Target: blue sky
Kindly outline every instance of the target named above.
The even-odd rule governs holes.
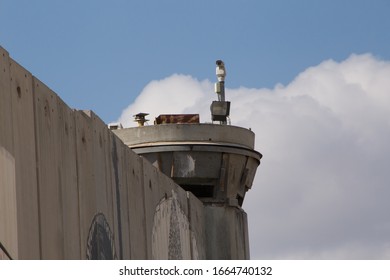
[[[256,148],[264,155],[253,186],[245,198],[244,207],[249,217],[251,257],[257,259],[390,259],[390,205],[387,200],[390,196],[388,164],[390,135],[390,0],[281,1],[277,0],[209,1],[150,1],[0,0],[0,44],[17,61],[56,92],[69,106],[79,109],[92,109],[107,123],[119,120],[127,126],[133,125],[131,116],[141,111],[151,113],[151,118],[161,113],[201,113],[201,121],[209,121],[209,104],[215,97],[212,86],[215,81],[215,60],[223,59],[227,68],[226,87],[227,99],[232,101],[231,116],[232,124],[251,128],[256,134]]]
[[[253,1],[180,1],[176,0],[160,1],[104,1],[0,0],[0,43],[18,61],[57,92],[72,107],[93,109],[106,123],[116,120],[124,108],[134,100],[149,81],[162,79],[175,73],[187,74],[199,79],[214,80],[214,61],[219,58],[225,60],[229,70],[227,83],[232,87],[272,87],[278,83],[287,84],[300,72],[327,59],[343,60],[353,53],[371,53],[383,59],[390,59],[390,16],[390,2],[386,0],[362,1],[331,0],[327,1]]]

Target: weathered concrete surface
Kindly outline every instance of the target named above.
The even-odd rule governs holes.
[[[148,162],[135,154],[91,111],[76,111],[71,109],[50,89],[9,57],[7,51],[0,48],[0,241],[14,259],[77,259],[96,258],[101,259],[202,258],[206,257],[204,245],[203,206],[197,198],[182,189]],[[166,228],[160,226],[162,221],[168,223],[171,235],[160,235]],[[8,258],[2,250],[0,258]],[[169,209],[162,215],[161,209]]]
[[[75,138],[76,139],[75,112],[68,107],[60,98],[57,98],[58,124],[59,142],[57,146],[59,148],[58,155],[58,171],[59,197],[61,198],[62,218],[61,216],[63,233],[62,234],[64,247],[63,254],[63,259],[80,259],[81,255],[80,225],[79,212],[79,192],[77,180],[78,174],[77,158],[76,150],[77,150]]]
[[[12,116],[12,106],[10,86],[10,70],[9,65],[10,61],[8,52],[0,47],[0,171],[2,174],[0,177],[0,214],[0,239],[3,244],[11,254],[15,256],[18,254],[17,221],[16,187],[15,166],[15,159],[13,155],[13,139]]]
[[[10,254],[14,256],[17,255],[18,250],[17,227],[16,197],[15,168],[15,160],[11,154],[6,150],[2,147],[0,147],[0,169],[2,172],[2,176],[0,176],[0,213],[2,213],[0,216],[0,239],[3,245],[8,249]]]
[[[147,129],[149,136],[140,130],[131,137],[134,144],[145,145],[137,137],[155,137],[160,141],[176,141],[177,150],[140,157],[125,144],[92,112],[72,110],[49,88],[11,58],[6,50],[0,48],[0,241],[13,259],[210,259],[244,259],[249,257],[246,215],[237,203],[237,195],[242,197],[251,185],[261,155],[253,151],[254,136],[252,132],[236,127],[213,127],[209,125],[159,126],[157,135]],[[205,206],[196,196],[182,188],[169,177],[185,182],[195,176],[200,185],[212,182],[216,196]],[[0,249],[0,259],[8,257]],[[193,140],[195,145],[186,145]],[[171,130],[172,134],[166,133],[166,129]]]
[[[36,144],[36,160],[38,163],[37,170],[38,194],[40,225],[41,253],[41,258],[46,259],[64,259],[64,253],[63,238],[64,227],[62,220],[63,215],[62,208],[62,198],[60,177],[62,177],[60,173],[61,171],[59,167],[61,146],[59,130],[63,128],[59,124],[59,119],[57,105],[57,95],[37,79],[33,77],[33,86],[35,101],[35,122]]]
[[[220,125],[207,124],[201,123],[203,124],[165,124],[131,128],[115,130],[114,132],[119,136],[126,145],[133,147],[146,146],[150,146],[154,144],[162,145],[167,144],[190,143],[199,144],[201,143],[219,145],[225,145],[241,147],[250,149],[254,149],[254,133],[251,131],[241,127]]]
[[[225,125],[205,124],[165,124],[113,130],[131,149],[147,160],[162,173],[173,180],[184,189],[192,193],[202,201],[204,205],[202,216],[197,213],[182,215],[182,208],[176,207],[175,199],[165,199],[159,203],[158,214],[156,222],[159,226],[153,230],[152,249],[152,257],[165,258],[171,257],[160,252],[168,252],[168,244],[161,242],[161,238],[169,239],[173,234],[177,239],[181,239],[182,231],[173,230],[168,220],[163,217],[167,213],[174,213],[182,225],[180,229],[191,234],[185,217],[195,215],[199,220],[196,225],[202,224],[204,235],[202,251],[198,254],[198,246],[193,244],[192,258],[196,255],[210,259],[249,259],[248,227],[246,213],[241,209],[246,193],[251,187],[262,155],[254,150],[254,132],[243,128]],[[177,253],[176,258],[189,258],[189,251],[181,245],[180,249],[185,253],[181,255]],[[150,189],[155,185],[152,179]],[[155,233],[161,231],[161,236]]]
[[[5,50],[0,47],[1,64],[0,87],[0,118],[0,147],[6,150],[9,155],[14,159],[15,183],[1,186],[4,190],[0,191],[7,194],[7,199],[16,202],[9,205],[8,210],[3,215],[7,213],[12,213],[17,216],[16,225],[12,230],[13,231],[12,236],[17,239],[17,242],[13,241],[12,244],[4,244],[12,255],[13,259],[22,256],[26,259],[35,259],[40,258],[39,219],[36,168],[35,138],[34,115],[32,81],[32,75],[17,63],[10,58]],[[4,171],[0,170],[0,177],[10,176]],[[0,220],[6,220],[10,217],[4,217]]]
[[[0,260],[9,260],[8,256],[7,255],[1,248],[0,250]]]
[[[237,207],[205,205],[205,212],[206,242],[206,259],[250,259],[248,232],[247,229],[247,215],[243,210]]]
[[[220,203],[224,204],[226,200],[237,200],[237,205],[242,206],[246,193],[251,187],[262,155],[254,150],[254,133],[247,129],[232,126],[209,124],[166,124],[124,129],[113,130],[133,151],[147,159],[151,163],[160,171],[172,179],[184,189],[192,192],[205,203]]]
[[[0,91],[1,95],[0,110],[0,142],[5,149],[9,151],[13,151],[13,144],[12,121],[12,107],[11,94],[10,85],[11,87],[10,78],[10,70],[9,63],[10,65],[10,60],[8,52],[0,47]]]

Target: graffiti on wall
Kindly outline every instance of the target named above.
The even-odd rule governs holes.
[[[168,259],[172,260],[189,259],[198,259],[198,251],[195,238],[190,228],[189,219],[181,207],[176,194],[173,190],[172,192],[172,196],[168,198],[163,198],[157,206],[155,211],[152,235],[152,255],[153,259]]]
[[[117,259],[115,248],[115,244],[113,236],[109,225],[103,213],[97,213],[93,219],[90,227],[88,239],[87,244],[87,259],[92,260],[113,260]]]

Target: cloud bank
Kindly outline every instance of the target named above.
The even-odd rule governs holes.
[[[351,56],[343,62],[328,60],[302,71],[288,86],[277,85],[272,89],[226,88],[227,99],[232,102],[231,115],[231,124],[251,128],[256,134],[256,149],[264,155],[253,186],[247,195],[243,207],[248,212],[250,233],[251,255],[252,259],[390,259],[390,164],[390,62],[380,60],[369,54]],[[132,115],[145,111],[151,114],[151,119],[162,113],[200,113],[202,122],[210,122],[210,102],[217,99],[213,91],[213,83],[207,80],[201,81],[189,76],[175,74],[165,79],[149,82],[134,103],[124,110],[119,120],[126,126],[133,126]]]

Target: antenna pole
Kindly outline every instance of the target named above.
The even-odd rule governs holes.
[[[225,101],[225,83],[226,82],[222,81],[217,82],[219,83],[220,91],[218,94],[218,100],[221,101]]]

